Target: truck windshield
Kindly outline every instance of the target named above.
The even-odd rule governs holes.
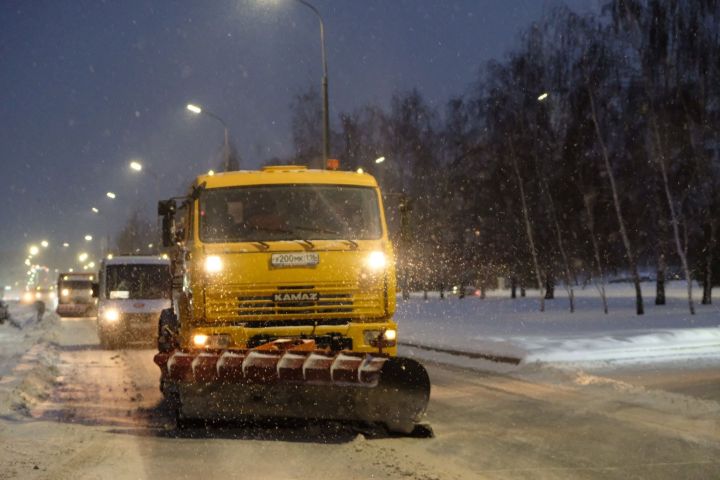
[[[168,265],[126,264],[124,265],[107,265],[106,270],[106,297],[112,299],[161,299],[170,298],[170,274]]]
[[[345,239],[360,240],[378,239],[382,234],[377,193],[374,188],[332,185],[279,185],[213,189],[205,190],[200,197],[200,239],[210,243],[248,241]]]

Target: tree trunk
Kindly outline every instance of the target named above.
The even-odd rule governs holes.
[[[539,163],[536,156],[534,156],[536,172],[540,181],[541,187],[548,201],[548,211],[551,218],[554,229],[559,250],[563,264],[565,281],[565,288],[568,295],[570,312],[573,313],[575,309],[574,294],[572,275],[569,260],[565,248],[563,235],[557,215],[553,198],[551,194],[545,178],[540,169]],[[553,297],[554,299],[554,287],[553,289]]]
[[[517,162],[512,142],[508,142],[509,146],[511,160],[518,184],[521,199],[522,211],[530,250],[536,275],[537,285],[540,292],[540,311],[543,312],[545,308],[542,277],[539,266],[537,251],[535,247],[534,238],[530,221],[523,181]]]
[[[520,289],[520,295],[522,298],[526,297],[526,290],[524,286],[521,286]]]
[[[517,296],[517,280],[514,276],[510,278],[511,288],[511,298],[516,300]]]
[[[604,313],[608,315],[608,307],[606,291],[606,281],[602,264],[599,246],[594,229],[594,216],[588,194],[583,194],[583,201],[588,218],[587,227],[589,231],[593,248],[593,253],[599,282],[594,282],[600,294]]]
[[[545,288],[545,294],[544,298],[548,300],[554,299],[555,284],[554,279],[551,275],[547,275],[546,277]]]
[[[670,190],[668,176],[666,167],[658,129],[657,120],[654,113],[651,113],[652,121],[653,137],[655,140],[655,146],[657,161],[660,168],[665,193],[669,208],[676,249],[682,265],[687,282],[688,302],[689,311],[691,315],[695,315],[695,310],[692,295],[692,279],[688,265],[686,252],[682,244],[680,237],[678,217],[675,208],[675,204]]]
[[[657,273],[656,284],[656,292],[655,305],[665,305],[666,303],[665,287],[666,271],[666,264],[664,252],[660,252],[658,259]]]
[[[644,314],[644,307],[640,283],[640,279],[635,258],[626,229],[623,217],[618,193],[606,145],[602,136],[596,110],[594,96],[590,88],[588,86],[588,93],[590,102],[592,118],[594,124],[595,130],[601,149],[605,168],[611,188],[614,206],[619,226],[620,233],[622,238],[625,249],[627,261],[631,272],[635,288],[636,302],[636,312],[638,316]]]
[[[713,253],[715,249],[717,224],[715,220],[710,220],[706,228],[706,252],[704,262],[705,263],[703,275],[703,290],[702,305],[708,305],[712,304],[712,290],[713,280],[712,275]]]

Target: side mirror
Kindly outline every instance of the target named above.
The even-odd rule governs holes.
[[[94,298],[98,298],[99,296],[99,284],[95,282],[93,283],[92,284],[92,297]]]
[[[174,245],[173,225],[174,215],[176,211],[176,202],[171,198],[170,200],[160,201],[158,203],[158,215],[162,217],[162,241],[164,247],[170,247]]]

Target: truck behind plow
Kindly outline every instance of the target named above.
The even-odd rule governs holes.
[[[393,247],[389,240],[379,190],[372,176],[350,172],[315,171],[295,166],[268,167],[258,172],[232,172],[198,177],[178,208],[176,199],[160,202],[158,212],[163,218],[163,244],[170,248],[173,276],[173,307],[161,314],[156,361],[161,370],[161,389],[177,406],[177,416],[180,426],[193,420],[227,420],[254,417],[315,419],[384,424],[391,432],[410,434],[426,412],[431,387],[425,367],[411,359],[397,357],[397,326],[394,321],[396,283]]]

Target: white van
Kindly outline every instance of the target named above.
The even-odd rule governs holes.
[[[171,307],[171,280],[169,260],[154,256],[119,256],[102,261],[98,276],[98,283],[95,288],[98,299],[98,307],[97,326],[100,343],[103,347],[114,349],[133,342],[149,344],[156,340],[159,316],[162,310]]]

